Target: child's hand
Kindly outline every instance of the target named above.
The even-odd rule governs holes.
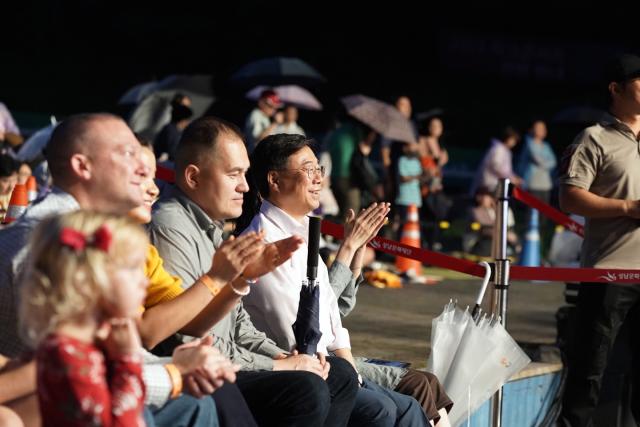
[[[104,325],[106,338],[101,342],[109,358],[114,358],[126,355],[131,355],[139,353],[142,347],[140,338],[134,320],[129,318],[112,318]]]

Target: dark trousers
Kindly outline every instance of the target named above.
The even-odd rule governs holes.
[[[356,402],[349,423],[349,427],[426,427],[429,423],[426,416],[418,402],[412,397],[384,388],[369,380],[365,380],[363,387],[359,389],[356,398]]]
[[[239,388],[236,384],[225,383],[222,387],[216,390],[211,396],[215,402],[219,425],[222,427],[257,427],[257,423],[253,417],[251,412]]]
[[[346,426],[353,408],[358,387],[356,372],[347,361],[336,357],[327,357],[331,366],[328,379],[324,380],[316,374],[303,371],[262,371],[238,372],[237,384],[254,417],[260,426]]]
[[[577,308],[577,330],[570,343],[568,354],[568,374],[567,383],[563,398],[563,408],[561,417],[565,426],[576,427],[593,426],[592,418],[600,393],[603,375],[609,359],[610,353],[620,328],[624,322],[635,322],[630,328],[632,335],[638,331],[640,326],[640,285],[630,285],[624,286],[588,283],[584,283],[580,286]],[[631,407],[636,422],[640,423],[640,341],[635,337],[631,339],[632,357],[632,381],[633,395]]]

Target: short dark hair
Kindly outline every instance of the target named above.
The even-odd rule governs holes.
[[[137,132],[133,132],[136,138],[142,147],[144,147],[149,148],[153,150],[153,142],[149,139]]]
[[[500,140],[500,141],[504,142],[508,139],[513,137],[517,140],[521,139],[520,138],[520,135],[518,131],[512,126],[505,126],[501,131],[499,136]]]
[[[176,172],[179,174],[184,171],[189,164],[200,164],[205,157],[214,152],[218,140],[221,135],[230,135],[244,142],[240,129],[235,125],[222,119],[211,116],[197,119],[190,123],[183,132],[177,147],[175,158]]]
[[[250,176],[262,197],[265,198],[269,196],[269,185],[267,179],[267,175],[269,171],[277,170],[286,168],[289,157],[305,147],[314,145],[314,141],[302,135],[292,134],[278,134],[268,136],[262,140],[257,145],[250,158],[251,164],[249,171]]]
[[[0,177],[8,177],[12,175],[18,171],[20,164],[13,158],[5,154],[0,154]]]
[[[193,110],[190,108],[182,104],[176,104],[172,106],[171,115],[171,123],[177,123],[180,121],[191,118],[193,115]]]
[[[171,100],[171,105],[172,107],[176,105],[183,105],[185,99],[190,99],[189,96],[180,92],[176,92],[178,93],[175,93]]]
[[[268,136],[259,142],[250,157],[250,167],[247,173],[247,181],[249,185],[249,190],[244,197],[242,215],[236,220],[236,234],[241,233],[250,223],[254,215],[258,212],[262,199],[269,197],[268,173],[271,171],[285,169],[289,158],[304,147],[314,148],[316,144],[314,140],[301,135],[289,134],[277,134]]]
[[[609,87],[611,83],[615,83],[625,88],[627,83],[640,76],[640,57],[634,54],[628,53],[615,53],[608,58],[604,64],[601,71],[600,80],[602,86],[599,90],[598,104],[603,108],[609,108],[613,100]]]

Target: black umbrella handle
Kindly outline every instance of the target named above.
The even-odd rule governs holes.
[[[309,284],[314,284],[317,277],[319,253],[320,235],[321,218],[310,216],[309,219],[308,253],[307,262],[307,277],[309,281]]]

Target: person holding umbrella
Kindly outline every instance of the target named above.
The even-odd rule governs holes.
[[[324,172],[311,148],[313,141],[299,135],[276,134],[265,138],[256,148],[251,158],[251,167],[248,174],[250,182],[250,194],[245,200],[242,214],[238,221],[238,231],[245,233],[261,230],[267,242],[286,238],[293,233],[305,236],[309,234],[309,214],[318,207],[320,188]],[[387,203],[374,204],[356,215],[352,210],[347,216],[346,235],[330,273],[323,261],[318,259],[319,313],[319,327],[321,335],[317,348],[318,353],[328,355],[332,353],[356,366],[351,351],[348,332],[342,325],[337,300],[331,288],[331,281],[355,281],[353,271],[359,276],[366,243],[375,236],[384,223],[389,208]],[[302,282],[307,270],[307,252],[304,244],[287,263],[281,265],[270,273],[260,277],[251,294],[245,297],[244,303],[256,326],[283,348],[294,352],[301,343],[297,343],[292,326],[297,319]],[[418,426],[427,424],[426,416],[415,399],[384,388],[365,380],[356,398],[356,403],[349,425],[376,425]]]
[[[175,157],[175,151],[181,135],[183,131],[189,123],[194,111],[190,108],[191,102],[190,98],[186,95],[178,93],[174,97],[171,102],[171,118],[169,123],[164,126],[154,141],[154,151],[156,156],[160,162],[168,160],[173,162]]]
[[[302,218],[317,207],[315,188],[307,182],[321,180],[322,173],[307,176],[303,174],[291,175],[292,171],[276,171],[283,168],[291,169],[285,164],[293,162],[298,152],[309,152],[309,140],[303,137],[295,137],[283,135],[273,135],[264,140],[265,146],[253,153],[250,173],[250,178],[255,180],[250,191],[254,193],[252,197],[246,197],[242,215],[238,222],[238,229],[243,230],[253,219],[253,215],[262,216],[262,207],[257,207],[255,202],[264,197],[272,206],[273,198],[268,196],[271,192],[271,183],[267,181],[269,174],[283,175],[278,180],[284,185],[291,181],[284,192],[288,209],[283,208],[282,202],[273,209],[302,211]],[[364,376],[389,389],[415,397],[419,401],[428,417],[443,426],[448,425],[447,413],[451,410],[453,403],[446,394],[437,377],[430,373],[411,369],[381,367],[356,359],[356,366]],[[377,234],[378,228],[363,227],[362,223],[366,217],[363,213],[356,218],[352,211],[347,217],[346,229],[364,239],[355,244],[348,238],[344,240],[329,271],[329,283],[338,301],[340,315],[345,316],[351,312],[355,305],[358,286],[354,278],[359,277],[366,248],[366,243]],[[264,301],[255,301],[264,293],[269,293],[278,289],[278,285],[272,286],[260,286],[247,301],[247,309],[258,326],[282,346],[291,346],[294,342],[290,328],[280,327],[280,338],[276,335],[271,335],[275,323],[266,316],[275,314],[275,309],[268,313],[262,312],[264,308],[271,306]],[[291,146],[289,155],[282,159],[277,158],[280,145]],[[313,154],[311,165],[317,165],[317,160]],[[309,194],[303,190],[305,185],[309,185]],[[386,204],[379,204],[377,209],[382,210]],[[304,268],[304,263],[297,267],[301,272]],[[295,311],[288,314],[295,319]],[[266,279],[279,271],[275,270]],[[357,223],[357,228],[350,229]],[[288,277],[285,274],[277,277]]]

